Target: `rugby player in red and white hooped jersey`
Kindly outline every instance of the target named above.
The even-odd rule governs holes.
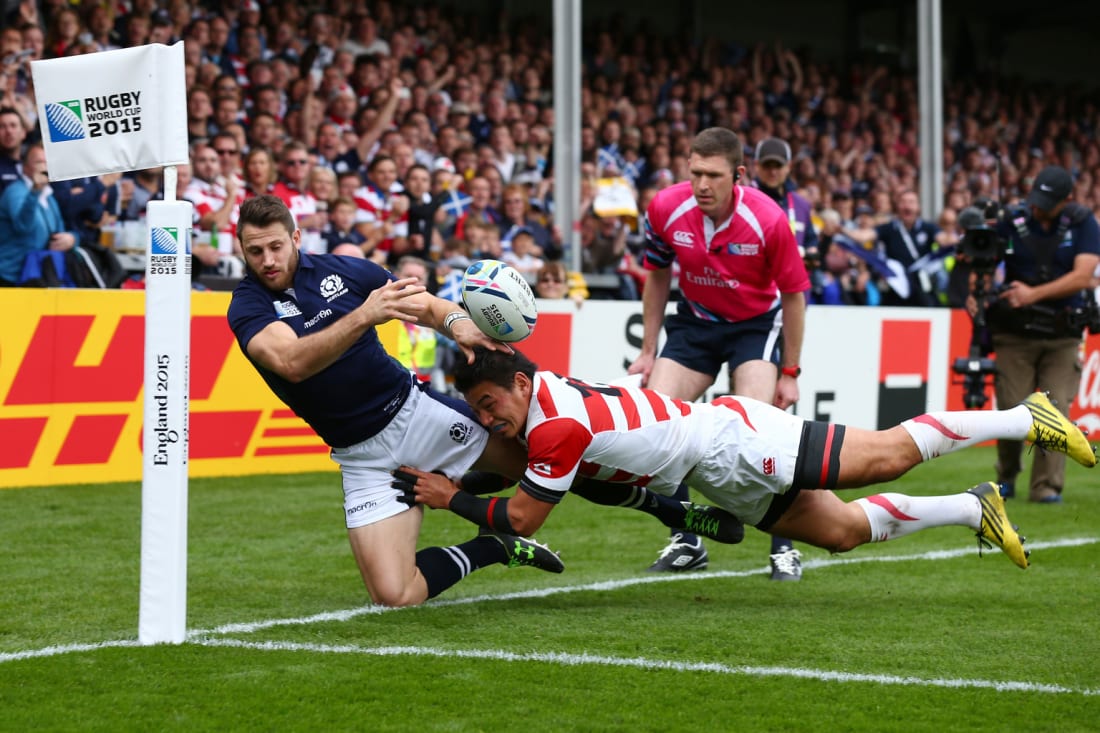
[[[685,402],[648,389],[592,383],[540,370],[518,350],[510,353],[475,347],[473,362],[458,361],[454,368],[455,385],[473,409],[480,424],[500,439],[521,438],[527,447],[527,467],[514,496],[483,498],[463,490],[448,477],[402,465],[403,478],[420,504],[450,511],[490,530],[523,537],[536,532],[580,475],[606,482],[642,485],[661,495],[687,481],[718,506],[763,531],[774,531],[834,552],[845,552],[866,543],[887,541],[935,526],[971,527],[986,544],[999,546],[1019,568],[1028,568],[1028,553],[1008,517],[996,483],[986,482],[959,493],[935,496],[910,496],[889,491],[844,503],[833,491],[891,481],[922,462],[1004,435],[1023,436],[1050,450],[1066,453],[1088,467],[1097,461],[1082,431],[1065,418],[1039,392],[1011,409],[926,413],[887,429],[873,431],[807,420],[755,399],[727,395],[706,403]]]
[[[711,127],[698,133],[692,142],[689,166],[691,179],[662,189],[647,207],[645,228],[646,242],[644,267],[649,271],[643,294],[643,341],[641,352],[627,372],[642,375],[643,385],[680,399],[696,400],[712,385],[723,363],[729,364],[730,392],[786,408],[797,402],[805,310],[804,292],[810,285],[787,215],[769,196],[751,186],[738,184],[745,178],[742,141],[732,130]],[[650,569],[657,572],[706,568],[707,552],[700,539],[693,535],[678,532]],[[798,580],[801,575],[799,557],[786,538],[774,537],[772,547],[773,578]],[[679,287],[682,299],[675,314],[665,319],[674,263],[679,263]],[[657,347],[662,325],[668,337],[659,357]],[[688,500],[686,485],[676,498]],[[789,572],[774,572],[776,563]]]

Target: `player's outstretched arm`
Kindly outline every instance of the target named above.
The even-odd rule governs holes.
[[[498,497],[483,498],[460,490],[454,482],[442,475],[422,471],[403,465],[395,473],[394,487],[414,493],[416,502],[434,509],[447,509],[479,526],[505,533],[528,537],[532,535],[540,528],[555,505],[534,498],[520,489],[512,498]]]
[[[417,295],[425,291],[415,277],[389,282],[372,292],[362,305],[315,333],[300,338],[286,323],[273,322],[253,337],[247,345],[249,355],[263,367],[292,382],[299,382],[320,372],[332,364],[370,328],[394,319],[416,323],[424,308],[414,300]]]

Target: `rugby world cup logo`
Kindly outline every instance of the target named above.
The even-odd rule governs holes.
[[[45,103],[45,110],[48,130],[51,143],[85,139],[87,135],[84,122],[83,108],[80,100],[71,100],[54,103]]]
[[[151,238],[149,252],[153,255],[176,255],[179,251],[179,229],[176,227],[152,227],[150,231]]]

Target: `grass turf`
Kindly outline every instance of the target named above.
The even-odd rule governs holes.
[[[478,571],[426,607],[380,612],[369,608],[344,534],[336,473],[192,480],[190,494],[188,643],[178,646],[95,646],[136,639],[140,540],[140,488],[136,483],[0,491],[0,730],[641,730],[694,729],[905,731],[976,729],[1085,731],[1100,729],[1097,545],[1100,541],[1100,474],[1070,465],[1065,505],[1041,506],[1011,500],[1008,512],[1033,544],[1078,539],[1083,544],[1035,550],[1032,568],[1022,572],[996,552],[979,559],[970,531],[947,527],[853,551],[839,564],[824,551],[802,547],[808,570],[802,583],[772,583],[766,579],[767,537],[750,529],[742,546],[708,545],[712,565],[703,575],[655,576],[643,572],[666,539],[662,526],[638,512],[594,506],[572,496],[553,512],[539,538],[562,551],[568,569],[562,576],[494,567]],[[924,495],[959,491],[990,476],[993,451],[979,447],[920,466],[889,489]],[[420,545],[457,543],[473,535],[471,525],[444,512],[430,512]],[[88,643],[93,649],[23,658],[47,647]],[[342,619],[314,615],[354,610]],[[257,626],[218,631],[235,622]]]

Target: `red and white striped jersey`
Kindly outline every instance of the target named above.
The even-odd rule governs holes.
[[[181,197],[192,202],[194,206],[194,214],[196,222],[209,213],[220,210],[225,203],[227,196],[227,191],[223,186],[215,182],[209,182],[195,178],[187,185]],[[234,205],[227,224],[222,230],[222,234],[227,236],[227,241],[231,242],[235,235],[236,226],[239,216],[240,205],[244,200],[244,185],[239,185]]]
[[[608,481],[650,486],[662,494],[672,491],[706,454],[714,432],[714,408],[706,404],[684,402],[648,389],[619,387],[587,382],[540,370],[535,376],[525,435],[528,447],[528,464],[523,483],[524,489],[537,498],[556,503],[568,489],[577,475]]]

